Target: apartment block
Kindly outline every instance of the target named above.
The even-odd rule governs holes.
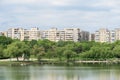
[[[51,28],[51,29],[43,31],[42,30],[41,36],[42,34],[41,38],[43,39],[47,39],[51,41],[56,41],[57,39],[58,33],[57,28]]]
[[[21,28],[12,28],[8,29],[5,33],[6,38],[7,37],[11,37],[13,39],[18,39],[22,41],[25,40],[36,40],[40,39],[40,32],[38,28],[31,28],[31,30],[29,30]]]
[[[95,41],[98,42],[110,42],[110,31],[108,29],[103,28],[99,29],[99,30],[95,32]]]
[[[49,31],[48,36],[49,34],[48,39],[51,41],[56,41],[57,35],[57,28],[51,28]]]
[[[56,37],[56,41],[61,41],[59,40],[65,41],[65,31],[64,30],[60,30],[58,31],[57,32]]]
[[[61,40],[64,41],[75,41],[75,42],[79,40],[80,36],[80,29],[76,28],[66,28],[63,30],[57,30],[57,28],[51,28],[51,29],[43,31],[42,33],[42,37],[43,39],[47,39],[51,41],[55,41],[56,42]]]
[[[41,39],[40,31],[39,28],[33,27],[35,28],[31,28],[28,32],[26,30],[26,34],[29,34],[29,40],[37,40]]]
[[[13,39],[20,39],[21,41],[26,40],[36,40],[43,39],[47,39],[51,41],[55,41],[56,42],[61,40],[64,41],[75,41],[73,42],[82,41],[88,41],[89,39],[89,32],[85,31],[82,31],[78,28],[66,28],[62,30],[58,30],[57,28],[52,28],[48,30],[38,30],[40,29],[35,27],[33,28],[32,28],[29,30],[21,28],[11,28],[7,30],[5,36],[10,37]]]
[[[115,38],[116,40],[120,40],[120,28],[117,28],[114,30],[115,34]]]
[[[95,32],[95,41],[98,42],[107,42],[112,43],[118,40],[120,40],[120,28],[117,28],[113,30],[103,29],[99,29],[99,30]]]
[[[78,28],[66,28],[64,29],[65,33],[65,41],[74,41],[75,42],[80,41],[80,36],[81,38],[80,33],[80,29]]]
[[[24,29],[22,28],[12,28],[8,29],[5,33],[5,36],[10,37],[13,39],[21,39],[22,37],[22,36]]]
[[[9,29],[5,32],[1,32],[0,35],[1,36],[3,35],[7,37],[11,37],[13,39],[20,39],[21,41],[26,40],[32,40],[47,39],[51,41],[55,41],[56,42],[61,40],[64,41],[72,41],[76,42],[81,41],[93,41],[95,40],[97,42],[105,42],[112,43],[118,40],[120,40],[120,28],[117,28],[113,30],[109,30],[105,28],[102,28],[96,31],[94,31],[96,32],[91,34],[87,31],[83,31],[78,28],[64,28],[63,30],[59,30],[56,28],[52,28],[48,30],[39,30],[39,28],[35,27],[33,28],[29,29],[31,30],[20,28],[11,28]]]
[[[47,30],[43,30],[45,31],[41,31],[41,39],[49,39],[49,31]]]
[[[119,33],[117,31],[113,30],[111,30],[110,33],[110,42],[112,43],[116,41],[117,40],[117,36],[115,36]],[[116,33],[117,33],[117,34],[116,35]]]

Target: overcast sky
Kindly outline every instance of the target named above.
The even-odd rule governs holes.
[[[0,31],[7,30],[8,28],[15,27],[21,27],[29,29],[29,28],[34,27],[38,27],[43,30],[48,29],[49,29],[52,27],[56,27],[60,29],[67,28],[75,27],[80,28],[83,30],[91,31],[92,32],[100,28],[112,28],[112,29],[120,27],[120,0],[0,0]]]

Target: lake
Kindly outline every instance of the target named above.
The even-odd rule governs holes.
[[[120,80],[120,65],[116,64],[81,64],[79,65],[65,65],[61,66],[57,65],[37,65],[21,66],[0,66],[0,80]]]

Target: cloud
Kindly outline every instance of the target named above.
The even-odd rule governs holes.
[[[49,27],[53,26],[62,28],[66,27],[70,27],[74,25],[74,26],[89,30],[89,29],[94,30],[101,27],[101,26],[104,27],[113,26],[120,25],[119,23],[120,19],[120,1],[116,0],[77,0],[38,0],[1,0],[0,3],[0,26],[4,26],[8,28],[10,27],[8,26],[21,26],[25,27],[38,26],[42,26],[40,28],[44,29],[43,26],[48,26]],[[4,29],[6,29],[5,27]],[[92,28],[89,28],[90,27]]]
[[[4,4],[27,4],[25,3],[29,4],[27,3],[32,3],[36,1],[37,0],[1,0],[1,3]]]

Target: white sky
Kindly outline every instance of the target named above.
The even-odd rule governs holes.
[[[49,29],[52,27],[56,27],[60,29],[72,27],[82,28],[81,29],[93,32],[94,31],[100,28],[112,28],[112,29],[120,27],[120,0],[0,0],[0,31],[7,30],[8,28],[15,27],[21,27],[25,28],[38,27],[43,30],[48,29]]]

